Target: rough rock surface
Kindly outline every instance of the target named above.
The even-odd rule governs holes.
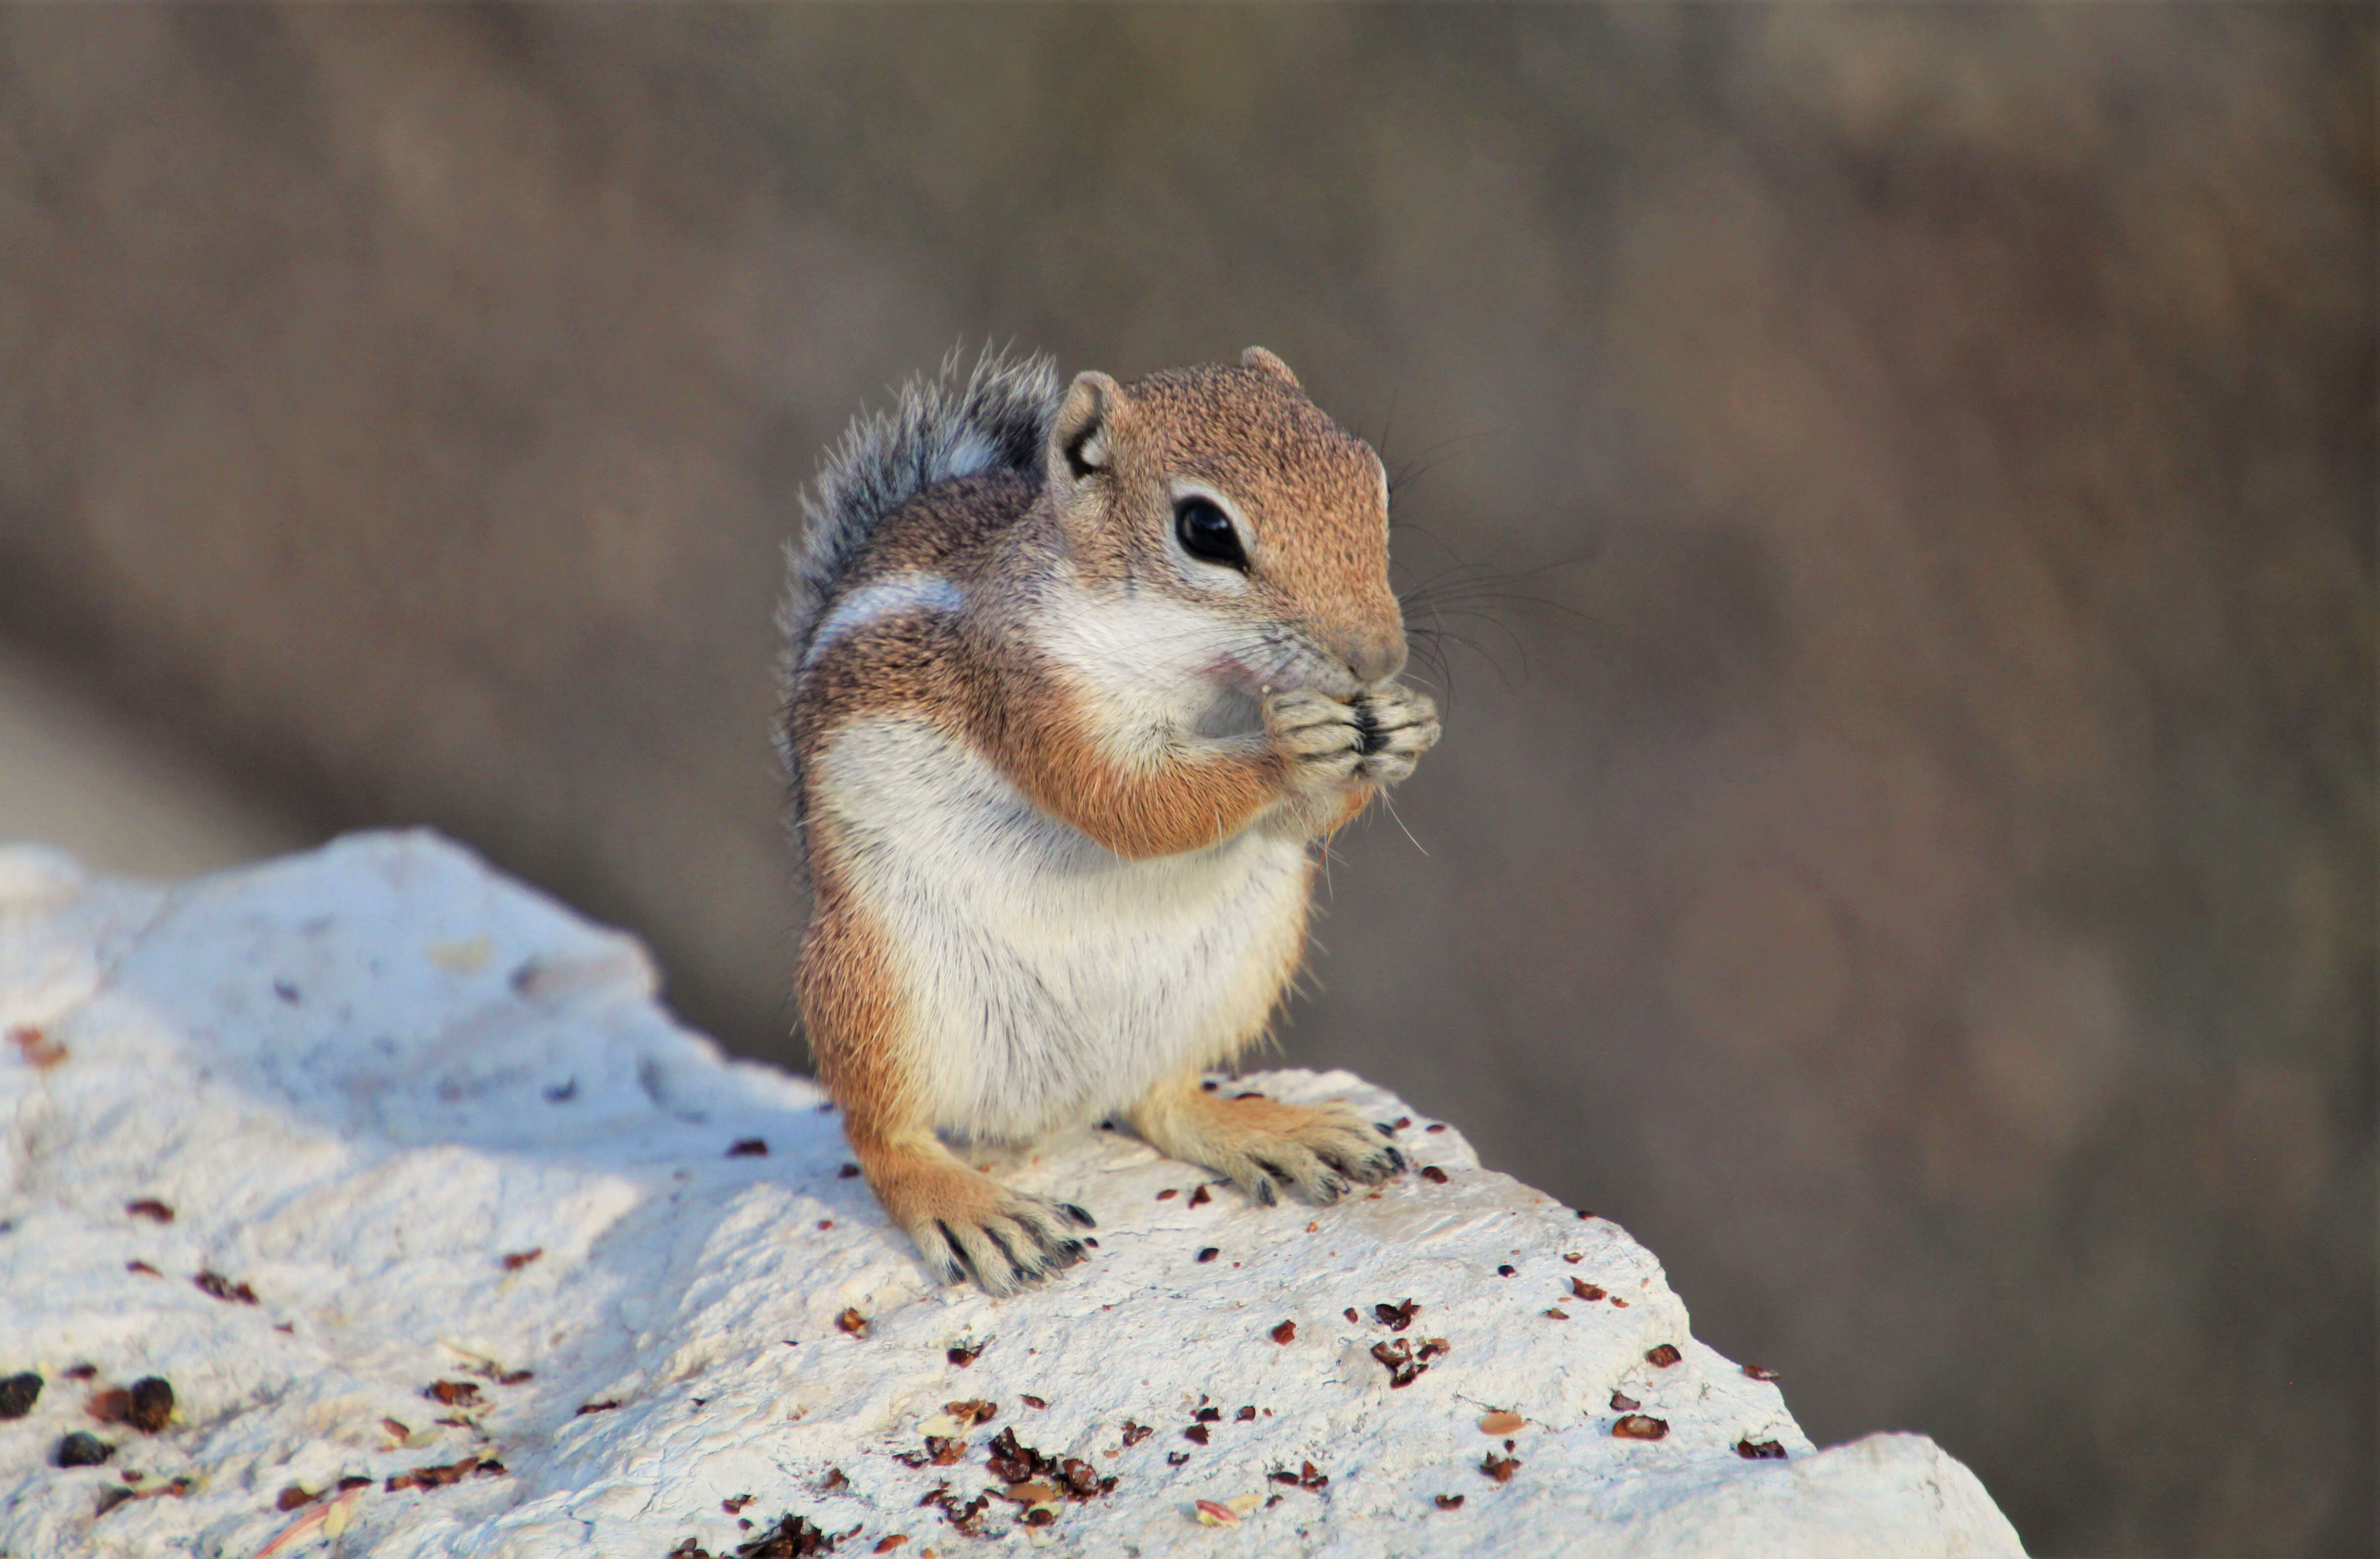
[[[1621,1230],[1482,1169],[1461,1136],[1350,1075],[1281,1072],[1225,1083],[1295,1098],[1356,1098],[1434,1171],[1330,1209],[1258,1209],[1127,1137],[1088,1131],[1002,1162],[1001,1173],[1092,1209],[1102,1247],[1085,1269],[1009,1303],[934,1286],[846,1164],[837,1122],[808,1081],[727,1057],[658,1005],[654,968],[632,939],[589,925],[431,834],[358,835],[316,852],[164,889],[89,879],[52,852],[0,849],[0,1072],[7,1178],[0,1193],[0,1375],[43,1378],[30,1413],[0,1423],[0,1555],[255,1555],[295,1527],[279,1553],[662,1557],[686,1543],[725,1556],[799,1515],[847,1553],[967,1553],[989,1542],[1088,1553],[2015,1555],[2018,1540],[1973,1475],[1923,1437],[1887,1434],[1816,1452],[1767,1384],[1697,1342],[1655,1258]],[[147,1433],[103,1394],[156,1376],[171,1383],[171,1420]],[[989,1465],[1001,1431],[1061,1466],[1037,1477]],[[61,1438],[85,1430],[115,1448],[101,1466],[53,1466]],[[1616,1437],[1615,1392],[1668,1426],[1657,1441]],[[1399,1344],[1427,1369],[1391,1384]],[[1376,1307],[1418,1304],[1397,1328]],[[826,1550],[790,1537],[770,1553]]]

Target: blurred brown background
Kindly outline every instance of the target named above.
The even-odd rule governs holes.
[[[2374,20],[2366,6],[1893,8],[0,9],[0,639],[23,698],[137,727],[74,749],[93,780],[56,781],[31,725],[0,716],[0,797],[81,806],[98,852],[177,871],[184,857],[104,826],[188,795],[226,852],[379,822],[431,822],[657,945],[683,1011],[743,1050],[786,1059],[791,897],[769,752],[771,615],[797,488],[852,411],[958,344],[1009,338],[1123,374],[1269,344],[1399,467],[1400,559],[1448,653],[1449,736],[1395,807],[1342,841],[1292,1059],[1356,1066],[1471,1129],[1493,1163],[1622,1221],[1660,1252],[1711,1342],[1781,1368],[1816,1437],[1921,1428],[1973,1466],[2041,1554],[2368,1553],[2374,1550]]]

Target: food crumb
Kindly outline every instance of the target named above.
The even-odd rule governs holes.
[[[1682,1354],[1674,1345],[1664,1343],[1647,1351],[1645,1357],[1649,1362],[1659,1368],[1668,1368],[1675,1365],[1681,1361]]]
[[[1419,1172],[1422,1178],[1434,1184],[1446,1184],[1449,1177],[1444,1170],[1436,1165],[1426,1165]]]
[[[174,1209],[164,1201],[152,1199],[143,1199],[128,1202],[124,1208],[128,1215],[147,1218],[161,1224],[169,1224],[175,1222],[176,1214]]]
[[[1297,1330],[1294,1320],[1285,1320],[1270,1330],[1269,1335],[1276,1344],[1286,1345],[1294,1340]]]
[[[1465,1496],[1459,1494],[1439,1494],[1435,1497],[1435,1503],[1438,1508],[1445,1510],[1458,1509],[1464,1504]]]
[[[1168,1187],[1159,1191],[1154,1199],[1159,1201],[1171,1200],[1179,1195],[1179,1188]]]
[[[543,1253],[541,1248],[532,1248],[528,1249],[504,1254],[501,1260],[502,1268],[507,1272],[516,1272],[539,1260]]]
[[[868,1321],[855,1308],[846,1308],[836,1319],[835,1325],[839,1331],[855,1337],[864,1337],[867,1334]]]
[[[1753,1442],[1748,1435],[1737,1443],[1734,1448],[1739,1455],[1746,1459],[1786,1459],[1788,1454],[1779,1443],[1774,1441]]]
[[[1490,1451],[1483,1461],[1479,1469],[1500,1485],[1508,1482],[1523,1464],[1510,1457],[1500,1457]]]
[[[1616,1420],[1611,1432],[1615,1437],[1647,1441],[1659,1440],[1667,1434],[1669,1427],[1666,1420],[1638,1413],[1626,1414]]]
[[[1186,1205],[1194,1207],[1205,1205],[1212,1200],[1207,1185],[1201,1184],[1194,1188]]]
[[[1755,1364],[1746,1364],[1741,1367],[1742,1374],[1756,1381],[1774,1382],[1779,1378],[1779,1372],[1775,1369]]]
[[[1213,1261],[1220,1254],[1219,1248],[1208,1247],[1200,1249],[1196,1254],[1195,1259],[1197,1263],[1206,1263]]]

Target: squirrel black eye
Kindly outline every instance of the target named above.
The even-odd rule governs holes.
[[[1175,506],[1176,531],[1182,545],[1194,557],[1245,572],[1249,563],[1231,521],[1219,505],[1208,499],[1195,496],[1180,500]]]

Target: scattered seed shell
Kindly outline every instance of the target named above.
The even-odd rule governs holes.
[[[1509,1411],[1493,1411],[1477,1419],[1478,1428],[1487,1434],[1499,1437],[1511,1434],[1524,1427],[1526,1421],[1521,1415]]]
[[[855,1337],[863,1337],[867,1334],[868,1321],[855,1308],[846,1308],[836,1319],[835,1325],[839,1331]]]
[[[1647,1351],[1645,1357],[1647,1361],[1660,1368],[1669,1368],[1681,1362],[1682,1353],[1674,1345],[1664,1343]]]
[[[1776,1441],[1753,1442],[1748,1435],[1737,1442],[1734,1447],[1738,1455],[1744,1459],[1787,1459],[1788,1452]]]
[[[236,1283],[211,1270],[203,1270],[192,1278],[193,1285],[212,1297],[224,1301],[256,1305],[259,1301],[249,1285],[244,1282]]]
[[[135,1382],[129,1392],[130,1405],[129,1420],[135,1428],[145,1433],[154,1434],[165,1429],[170,1422],[176,1401],[172,1386],[163,1377],[148,1376]]]
[[[42,1378],[37,1373],[26,1371],[0,1379],[0,1420],[18,1419],[29,1414],[37,1401],[43,1384]]]
[[[175,1210],[164,1201],[152,1199],[143,1199],[127,1202],[125,1212],[129,1215],[146,1218],[161,1224],[172,1224],[176,1217]]]
[[[1523,1464],[1510,1457],[1500,1457],[1491,1452],[1484,1458],[1480,1469],[1499,1484],[1508,1483]]]
[[[1615,1420],[1611,1432],[1614,1437],[1647,1441],[1657,1441],[1666,1436],[1669,1427],[1666,1420],[1638,1413],[1629,1413]]]

